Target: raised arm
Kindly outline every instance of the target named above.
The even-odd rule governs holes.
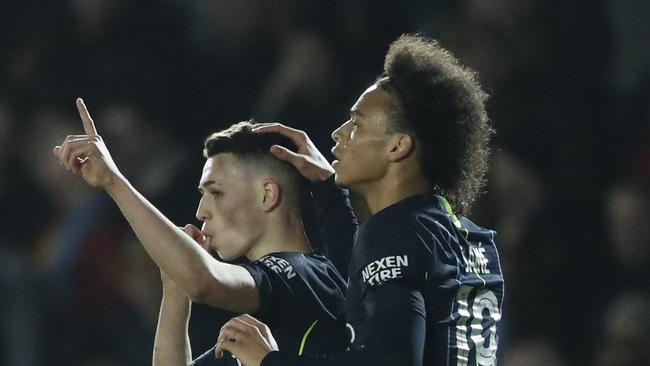
[[[164,272],[195,301],[238,312],[255,312],[258,306],[259,298],[252,276],[242,267],[223,263],[216,260],[196,242],[170,221],[130,184],[114,163],[104,141],[98,134],[93,121],[81,99],[77,99],[77,107],[83,123],[85,134],[68,136],[62,144],[54,148],[54,153],[59,159],[61,164],[74,174],[79,175],[90,185],[105,190],[115,201],[149,255],[158,266]]]

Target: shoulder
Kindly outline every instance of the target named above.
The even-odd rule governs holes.
[[[360,228],[358,242],[372,242],[374,247],[386,245],[391,246],[414,246],[419,247],[423,245],[429,247],[439,241],[446,241],[450,235],[450,231],[453,224],[447,216],[432,205],[428,199],[415,197],[405,202],[383,210],[373,216]]]
[[[288,284],[295,281],[299,281],[309,283],[323,282],[324,281],[331,282],[338,287],[344,286],[344,281],[333,265],[325,255],[319,251],[307,252],[309,253],[291,252],[275,252],[264,256],[259,259],[248,264],[248,268],[253,268],[258,271],[263,271],[267,277],[274,278],[282,281]]]

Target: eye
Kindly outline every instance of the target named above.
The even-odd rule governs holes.
[[[223,192],[215,190],[211,190],[210,193],[213,197],[218,198],[222,196],[223,196]]]

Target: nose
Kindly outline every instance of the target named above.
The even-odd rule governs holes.
[[[197,209],[196,216],[197,219],[204,222],[210,219],[209,209],[208,211],[205,204],[205,196],[202,196]]]
[[[342,131],[346,125],[348,121],[345,122],[335,130],[332,132],[331,137],[334,142],[339,143],[341,140]]]

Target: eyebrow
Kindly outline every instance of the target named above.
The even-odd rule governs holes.
[[[211,185],[216,184],[216,181],[212,180],[208,180],[198,187],[196,188],[200,191],[198,192],[202,192],[204,187],[206,188]]]

